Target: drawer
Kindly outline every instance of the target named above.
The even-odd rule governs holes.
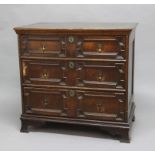
[[[40,56],[46,57],[50,56],[51,57],[68,57],[75,58],[73,57],[82,58],[89,58],[110,59],[126,59],[126,53],[125,55],[126,45],[126,37],[124,36],[105,36],[99,35],[101,36],[92,35],[94,36],[88,35],[72,35],[68,36],[64,35],[56,35],[42,36],[38,35],[34,36],[35,35],[31,35],[29,36],[25,35],[21,37],[20,43],[21,55],[24,56],[31,56],[42,57]]]
[[[125,87],[125,71],[124,73],[125,67],[125,63],[121,63],[105,62],[98,62],[84,61],[86,62],[81,61],[79,62],[77,62],[76,67],[77,65],[76,71],[77,69],[76,84],[78,86],[93,87],[108,88],[112,88],[114,89],[119,88],[121,89]]]
[[[67,71],[66,63],[63,61],[55,61],[37,60],[23,60],[22,63],[22,82],[26,84],[33,84],[50,85],[66,85],[66,69]]]
[[[125,93],[120,92],[114,93],[116,92],[106,92],[86,91],[70,89],[54,89],[40,88],[36,88],[24,87],[23,92],[24,112],[28,114],[32,114],[48,116],[57,116],[62,117],[86,119],[94,120],[98,120],[123,121],[125,118]]]
[[[125,68],[125,64],[123,63],[106,62],[80,61],[64,61],[52,60],[54,61],[46,60],[24,60],[23,59],[22,64],[23,83],[27,84],[31,84],[52,85],[61,85],[83,87],[106,88],[119,89],[123,89],[125,86],[125,74],[124,72]]]
[[[77,102],[78,106],[77,117],[82,118],[89,119],[102,120],[119,121],[123,121],[125,118],[125,112],[124,114],[125,108],[125,95],[124,93],[120,93],[110,92],[112,93],[107,92],[103,92],[87,91],[77,91]]]
[[[75,57],[90,58],[94,58],[107,59],[105,58],[112,59],[125,59],[126,38],[125,36],[101,36],[103,35],[97,36],[76,36],[72,35],[74,36],[68,36],[67,41],[68,39],[67,50],[69,53],[70,57]]]
[[[65,36],[57,35],[56,36],[52,35],[45,36],[41,35],[33,35],[27,36],[29,35],[24,35],[22,36],[21,37],[20,43],[21,55],[24,56],[37,56],[39,57],[44,56],[49,57],[47,56],[54,57],[65,57],[66,55],[66,51]]]

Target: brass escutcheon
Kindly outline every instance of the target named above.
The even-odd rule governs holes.
[[[69,36],[68,41],[70,42],[68,43],[73,43],[74,41],[74,37],[73,36]]]
[[[70,97],[74,97],[75,95],[75,91],[73,90],[69,90],[69,95]]]
[[[71,61],[70,63],[69,61],[69,68],[72,69],[75,67],[75,63]]]

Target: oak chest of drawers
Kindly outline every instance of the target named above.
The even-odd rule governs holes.
[[[134,59],[135,28],[137,24],[131,23],[87,23],[76,23],[68,24],[57,23],[53,24],[47,23],[41,23],[15,28],[16,33],[18,34],[20,70],[22,97],[22,112],[21,119],[22,123],[21,132],[27,132],[30,125],[35,125],[36,122],[53,122],[92,126],[96,126],[107,131],[113,135],[118,135],[123,140],[129,141],[130,137],[130,130],[134,116],[134,112],[135,106],[133,100]]]

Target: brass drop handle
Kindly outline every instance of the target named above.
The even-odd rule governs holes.
[[[100,112],[104,112],[105,110],[105,108],[102,103],[98,103],[96,104],[97,108],[97,111]]]
[[[74,41],[75,40],[73,36],[69,36],[68,41],[69,43],[73,43]]]
[[[103,52],[102,49],[103,46],[100,42],[98,45],[98,50],[97,48],[98,52],[102,53],[100,52]]]
[[[48,77],[48,72],[47,74],[46,72],[42,74],[42,78],[47,79]]]
[[[44,42],[41,48],[41,50],[43,53],[46,49],[45,44]]]
[[[104,75],[102,74],[104,73],[99,73],[97,77],[97,80],[100,81],[104,81],[105,79]]]
[[[45,106],[48,105],[48,101],[49,102],[47,97],[45,97],[44,96],[43,103]]]
[[[69,95],[70,97],[74,97],[75,95],[75,91],[73,90],[69,90]]]
[[[102,76],[98,76],[98,80],[101,81],[102,80]]]
[[[75,63],[71,61],[69,63],[69,67],[70,69],[74,69],[75,65]]]

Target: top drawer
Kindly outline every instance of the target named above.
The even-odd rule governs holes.
[[[26,35],[21,37],[21,44],[20,42],[21,54],[23,56],[37,56],[53,57],[60,58],[58,57],[79,58],[87,58],[108,59],[117,59],[121,60],[126,58],[126,53],[125,55],[126,47],[126,38],[125,36],[105,35],[106,36],[100,35],[74,35],[70,34],[72,35],[59,35],[41,36],[37,35],[33,36],[33,35],[26,36]]]
[[[21,54],[23,56],[34,56],[38,57],[42,56],[49,57],[65,57],[66,55],[66,49],[65,36],[61,35],[62,36],[58,35],[41,36],[39,35],[25,35],[21,36],[20,44]]]
[[[81,35],[74,36],[74,35],[72,36],[68,36],[67,39],[68,42],[67,47],[68,55],[71,57],[86,58],[90,58],[109,59],[125,59],[125,55],[126,55],[125,51],[126,45],[126,38],[125,36],[121,36],[103,35]]]

